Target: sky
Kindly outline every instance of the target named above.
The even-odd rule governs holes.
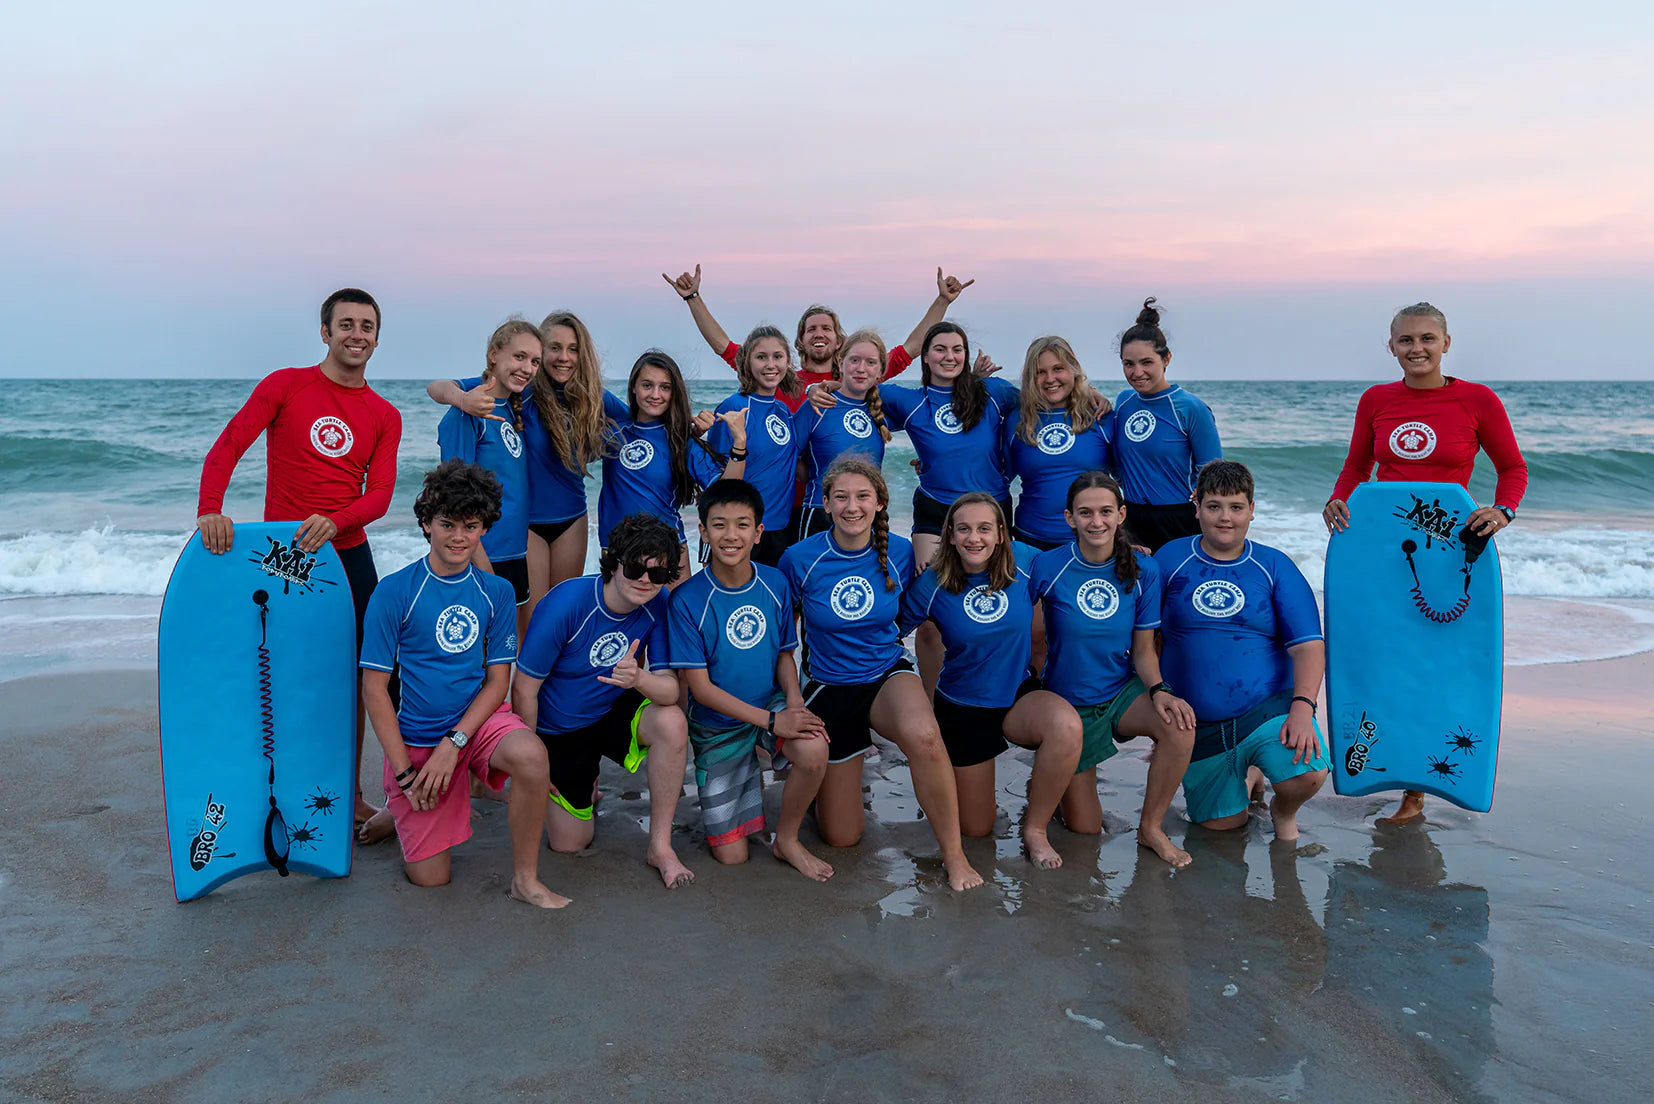
[[[1654,5],[1638,3],[1365,4],[849,3],[826,6],[740,3],[570,5],[366,3],[29,5],[7,15],[0,70],[0,376],[246,377],[321,358],[315,308],[336,286],[368,287],[386,310],[373,375],[424,378],[478,367],[488,334],[505,316],[573,308],[589,323],[612,377],[650,344],[675,352],[693,374],[720,371],[661,275],[703,266],[705,301],[733,336],[764,320],[791,330],[805,304],[822,301],[900,341],[934,296],[936,266],[974,281],[952,313],[995,358],[1014,365],[1034,336],[1067,335],[1094,376],[1116,363],[1113,341],[1148,294],[1164,303],[1176,374],[1191,378],[1388,378],[1398,371],[1382,347],[1393,310],[1424,298],[1445,310],[1454,339],[1447,370],[1469,378],[1654,378]]]

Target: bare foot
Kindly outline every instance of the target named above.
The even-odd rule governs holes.
[[[380,813],[380,809],[368,803],[359,791],[355,799],[353,818],[355,825],[361,826]]]
[[[562,909],[571,903],[571,899],[552,892],[536,878],[514,878],[508,891],[508,896],[517,901],[536,907],[546,909]]]
[[[950,886],[956,893],[983,885],[984,878],[973,868],[966,857],[961,853],[958,857],[951,859],[943,858]]]
[[[1193,858],[1185,851],[1175,846],[1160,828],[1140,826],[1138,833],[1138,841],[1140,846],[1148,848],[1174,868],[1179,868],[1189,865]]]
[[[509,800],[503,787],[497,790],[489,787],[485,782],[473,775],[470,782],[470,796],[475,799],[480,799],[504,803]]]
[[[650,854],[647,861],[649,865],[658,871],[666,888],[675,889],[693,882],[695,875],[679,859],[674,852],[668,849],[662,855]]]
[[[1266,777],[1258,767],[1249,765],[1246,779],[1249,795],[1249,802],[1255,804],[1262,804],[1266,796]]]
[[[1056,869],[1062,865],[1062,858],[1049,842],[1045,829],[1024,828],[1022,834],[1025,849],[1031,862],[1043,869]]]
[[[1402,802],[1396,813],[1390,816],[1378,818],[1378,823],[1395,825],[1407,823],[1423,817],[1424,813],[1424,796],[1421,791],[1404,791]]]
[[[388,810],[377,810],[365,821],[357,827],[356,840],[359,844],[366,845],[376,844],[393,835],[395,830],[394,819]]]
[[[1290,814],[1282,814],[1277,811],[1278,798],[1270,802],[1270,814],[1274,827],[1275,839],[1283,841],[1295,841],[1299,835],[1295,808]]]
[[[772,847],[772,852],[777,859],[792,866],[807,877],[820,882],[825,882],[833,876],[834,870],[832,866],[807,850],[797,838],[793,837],[789,840],[777,839]]]

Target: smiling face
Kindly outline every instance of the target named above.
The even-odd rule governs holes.
[[[1123,377],[1138,394],[1153,395],[1166,388],[1165,375],[1170,356],[1162,358],[1156,351],[1153,345],[1145,341],[1132,341],[1124,345],[1121,351]]]
[[[867,477],[852,472],[839,475],[826,494],[825,508],[834,525],[835,535],[842,546],[860,546],[867,539],[878,511],[882,507],[877,490]]]
[[[1393,323],[1388,349],[1397,358],[1409,386],[1439,386],[1443,381],[1441,364],[1442,358],[1450,346],[1451,338],[1437,319],[1423,315],[1400,315]]]
[[[1242,493],[1230,494],[1207,494],[1201,498],[1197,510],[1203,545],[1207,550],[1225,558],[1238,553],[1244,545],[1249,527],[1254,515],[1254,504]]]
[[[337,364],[347,369],[360,370],[366,365],[377,346],[379,333],[377,315],[373,305],[341,302],[334,305],[330,322],[321,328],[321,336],[329,351],[329,357]]]
[[[844,393],[851,398],[862,399],[869,389],[879,382],[883,371],[877,347],[870,342],[863,341],[851,346],[845,353],[840,365]]]
[[[578,366],[579,350],[578,337],[573,328],[565,325],[553,325],[545,331],[543,347],[543,363],[546,374],[559,386],[566,384],[573,376]]]
[[[829,372],[833,359],[838,351],[840,339],[837,326],[832,316],[822,313],[815,313],[806,317],[803,324],[802,345],[807,370],[818,372]]]
[[[521,393],[532,381],[542,366],[542,349],[540,340],[535,335],[523,333],[512,336],[501,349],[493,350],[487,359],[491,388],[496,397]]]
[[[659,593],[663,584],[653,582],[649,577],[648,569],[663,566],[663,561],[657,557],[649,557],[642,561],[643,570],[637,579],[629,578],[625,565],[616,569],[612,579],[618,595],[624,603],[628,603],[633,607],[640,607],[645,605]]]
[[[634,383],[632,396],[637,407],[640,419],[646,421],[658,421],[665,417],[671,403],[673,387],[670,373],[664,368],[651,364],[643,367],[639,372]]]
[[[932,384],[951,385],[966,368],[967,351],[965,338],[961,334],[944,332],[935,336],[924,349],[924,365],[928,369]]]
[[[451,575],[464,571],[487,530],[478,519],[456,520],[439,514],[432,521],[426,530],[431,545],[430,560],[433,570],[442,575]]]
[[[1048,350],[1040,354],[1036,362],[1033,384],[1044,407],[1054,409],[1066,407],[1073,392],[1076,380],[1073,368],[1055,351]]]
[[[1093,487],[1082,490],[1076,497],[1072,508],[1065,511],[1065,520],[1074,531],[1082,552],[1093,562],[1100,562],[1112,556],[1116,534],[1125,517],[1124,507],[1112,491],[1105,487]]]
[[[972,503],[955,510],[947,538],[958,553],[966,574],[975,574],[986,571],[991,557],[1003,539],[999,520],[995,510],[985,503]]]
[[[711,555],[718,564],[727,569],[737,569],[748,560],[764,529],[749,504],[732,502],[713,505],[708,512],[707,520],[699,526],[702,546],[711,549]]]
[[[785,376],[790,363],[788,350],[782,338],[764,337],[753,342],[748,354],[748,366],[759,394],[766,396],[773,395]]]

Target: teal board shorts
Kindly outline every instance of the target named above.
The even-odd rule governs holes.
[[[1080,774],[1090,771],[1117,753],[1119,736],[1117,725],[1124,713],[1146,689],[1141,680],[1133,674],[1110,700],[1100,704],[1076,707],[1083,729],[1082,749],[1075,773]]]
[[[1315,720],[1311,721],[1321,745],[1315,758],[1294,763],[1295,750],[1280,743],[1280,732],[1290,705],[1290,691],[1273,696],[1239,717],[1226,721],[1200,723],[1194,756],[1182,781],[1188,817],[1199,824],[1245,812],[1250,800],[1246,778],[1248,768],[1256,765],[1273,785],[1315,771],[1330,771],[1325,738]]]

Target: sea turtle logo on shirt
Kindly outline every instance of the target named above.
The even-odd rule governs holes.
[[[962,424],[950,405],[939,407],[934,414],[933,420],[937,429],[946,434],[957,434],[963,431]]]
[[[309,437],[313,446],[320,454],[332,458],[337,458],[345,455],[351,450],[354,440],[350,427],[340,418],[333,416],[323,416],[315,421],[310,428]]]
[[[787,445],[791,439],[790,427],[786,419],[775,413],[770,413],[765,419],[765,426],[771,440],[778,445]]]
[[[1389,438],[1389,446],[1394,454],[1400,458],[1412,460],[1423,460],[1432,454],[1437,444],[1437,435],[1431,426],[1419,421],[1408,421],[1397,426],[1392,432]]]
[[[851,409],[845,413],[842,424],[846,432],[855,437],[861,439],[869,438],[873,431],[873,423],[867,412],[860,409]]]
[[[1196,611],[1206,616],[1216,618],[1229,618],[1240,612],[1245,606],[1244,592],[1238,585],[1226,580],[1208,580],[1195,587],[1191,596],[1192,603]]]
[[[969,618],[978,623],[987,624],[996,622],[1002,618],[1009,609],[1010,601],[1008,594],[1003,590],[992,590],[985,586],[977,586],[966,593],[963,598],[963,610]]]
[[[767,627],[767,621],[762,611],[757,607],[749,604],[737,608],[726,621],[725,629],[726,639],[738,649],[745,650],[752,648],[763,640]]]
[[[522,439],[510,422],[499,422],[501,442],[513,458],[520,458],[522,454]]]
[[[624,632],[614,631],[603,635],[594,642],[589,652],[589,661],[592,666],[598,668],[611,667],[618,663],[625,654],[631,642]]]
[[[869,580],[860,576],[850,576],[840,580],[831,590],[830,605],[835,614],[844,620],[853,621],[867,616],[874,604],[874,592]]]
[[[1119,594],[1113,584],[1104,579],[1091,579],[1082,584],[1076,592],[1076,603],[1081,612],[1092,619],[1105,620],[1113,616],[1120,604]]]
[[[636,471],[643,469],[649,464],[653,457],[654,451],[652,443],[646,440],[637,439],[626,443],[619,453],[619,459],[622,465],[629,470]]]
[[[1072,449],[1075,438],[1070,426],[1062,422],[1055,422],[1041,428],[1036,435],[1036,444],[1040,451],[1048,455],[1060,455]]]
[[[452,654],[464,652],[475,644],[480,634],[480,622],[475,612],[465,605],[455,604],[447,607],[438,616],[436,622],[436,642],[443,651]]]
[[[1124,432],[1127,439],[1135,443],[1140,443],[1150,437],[1156,428],[1157,422],[1154,414],[1146,410],[1138,410],[1127,418],[1124,425]]]

